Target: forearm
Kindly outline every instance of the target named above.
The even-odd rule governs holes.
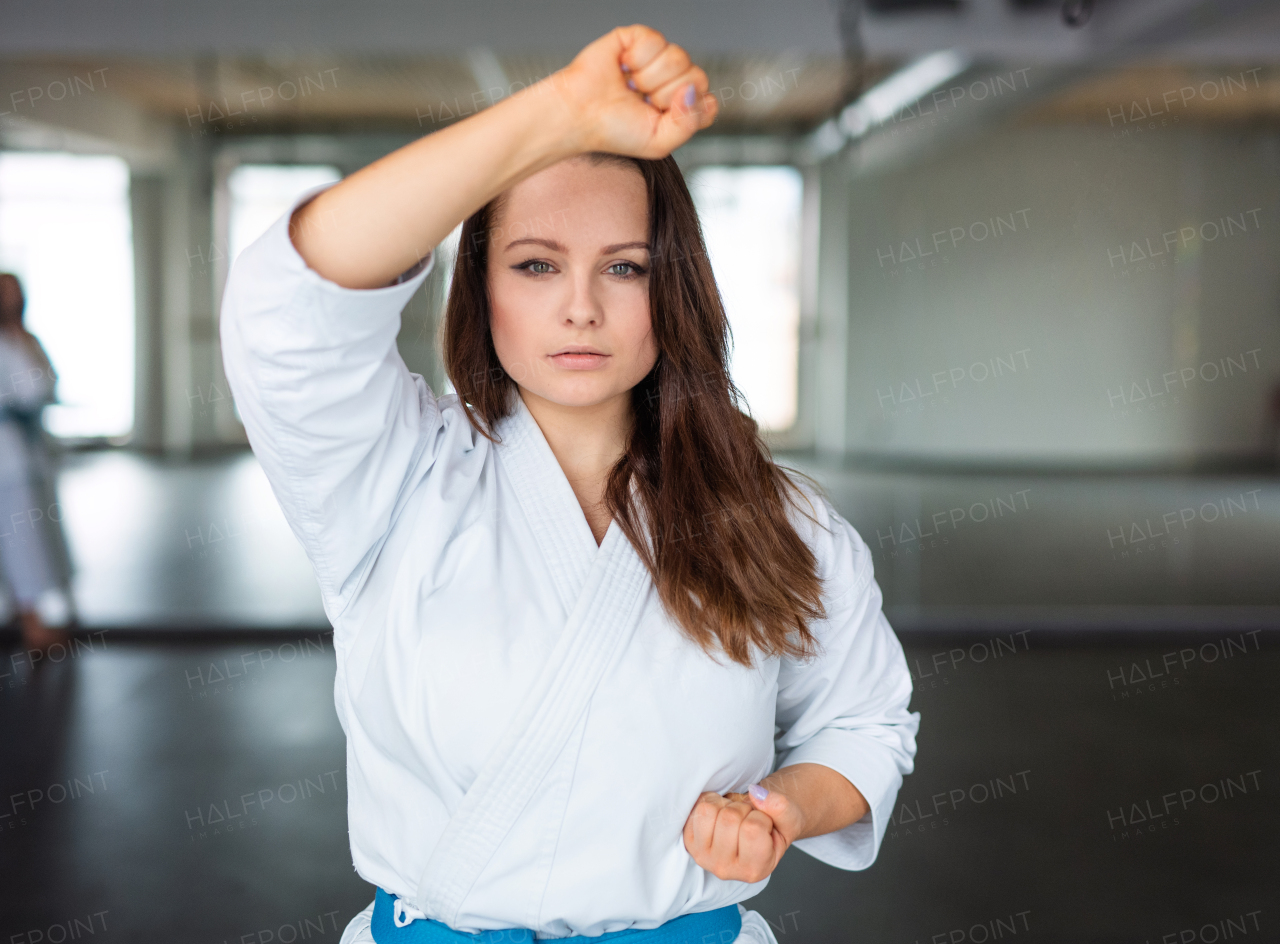
[[[467,119],[407,145],[346,178],[297,211],[291,231],[293,243],[310,268],[347,289],[382,287],[419,261],[462,220],[509,187],[538,170],[586,149],[577,133],[574,113],[557,88],[558,73]]]
[[[870,808],[860,791],[841,774],[826,766],[812,763],[801,763],[781,768],[760,782],[767,789],[781,791],[800,811],[802,824],[797,834],[790,837],[791,841],[834,832],[860,820]]]
[[[598,150],[660,160],[714,119],[718,107],[703,70],[691,64],[686,53],[649,28],[637,25],[617,28],[582,50],[569,66],[485,111],[397,150],[327,190],[294,214],[290,235],[297,250],[314,271],[346,288],[382,287],[420,261],[459,222],[520,180],[567,157]]]

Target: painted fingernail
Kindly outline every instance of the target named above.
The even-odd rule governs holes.
[[[629,66],[625,63],[620,63],[621,70],[625,73],[629,73],[630,71]]]
[[[769,791],[765,788],[758,784],[752,784],[748,786],[748,792],[750,796],[759,801],[764,801],[769,795]]]
[[[696,97],[696,88],[691,84],[687,89],[684,96],[684,103],[687,108],[692,108]]]
[[[632,90],[637,90],[637,87],[633,79],[627,79],[627,86]]]

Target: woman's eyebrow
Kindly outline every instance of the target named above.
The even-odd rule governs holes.
[[[539,245],[554,251],[567,254],[568,251],[565,246],[554,240],[536,237],[527,237],[511,241],[505,248],[506,252],[517,246],[529,244]],[[645,241],[632,241],[604,246],[599,254],[604,255],[609,255],[625,249],[640,249],[649,250],[649,244]]]
[[[516,246],[527,244],[535,244],[543,246],[553,251],[567,253],[567,249],[561,244],[554,240],[532,237],[518,239],[513,241],[507,245],[506,251]]]

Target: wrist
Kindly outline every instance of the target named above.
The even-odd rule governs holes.
[[[800,763],[778,769],[761,783],[769,790],[778,789],[785,796],[792,811],[796,828],[788,832],[791,841],[821,835],[841,829],[861,819],[868,812],[869,806],[862,794],[846,777],[829,767],[814,763]]]
[[[570,64],[498,104],[511,114],[523,129],[521,137],[530,163],[541,168],[592,150],[589,122],[582,107],[575,104],[567,93],[572,83],[569,73]]]
[[[776,794],[784,800],[784,814],[775,818],[775,824],[780,830],[789,844],[797,839],[806,838],[809,834],[811,818],[801,790],[786,788],[796,786],[791,782],[794,778],[786,772],[778,771],[759,781],[760,785],[769,791],[771,798]]]

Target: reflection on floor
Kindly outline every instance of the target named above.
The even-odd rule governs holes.
[[[1076,630],[1086,625],[1162,628],[1220,623],[1272,626],[1280,624],[1280,551],[1280,479],[1260,475],[1072,474],[953,474],[839,469],[797,461],[792,465],[815,476],[872,550],[876,571],[893,624],[902,628],[1034,623]]]
[[[1280,808],[1273,800],[1280,760],[1278,634],[1204,626],[1195,637],[1124,635],[1125,644],[1071,641],[1037,630],[954,636],[914,634],[906,641],[922,719],[917,772],[907,779],[877,863],[865,873],[841,872],[792,849],[763,893],[749,903],[772,923],[781,944],[999,940],[1007,937],[1065,944],[1174,940],[1212,923],[1250,941],[1275,939]],[[347,846],[343,738],[332,708],[333,651],[327,634],[208,644],[118,642],[105,632],[68,657],[32,672],[21,651],[6,652],[0,667],[0,798],[0,941],[25,942],[90,939],[96,942],[336,941],[347,919],[371,900],[372,890],[353,873]]]
[[[180,627],[186,630],[240,628],[306,630],[329,629],[310,565],[288,527],[260,467],[250,452],[193,463],[172,463],[119,451],[77,454],[67,457],[59,483],[59,500],[76,570],[74,593],[86,628],[170,629]]]
[[[824,483],[833,502],[870,545],[891,621],[899,628],[1044,625],[1053,619],[1063,626],[1143,624],[1166,628],[1177,621],[1255,626],[1280,624],[1280,581],[1275,578],[1280,537],[1280,481],[1261,477],[1133,475],[954,475],[840,470],[794,462]],[[174,464],[121,452],[72,455],[60,480],[60,498],[77,568],[76,591],[86,626],[94,628],[228,628],[322,630],[328,627],[308,563],[285,523],[261,470],[248,452],[209,462]]]

